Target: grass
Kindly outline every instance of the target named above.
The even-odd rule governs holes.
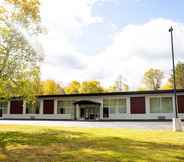
[[[132,162],[136,161],[145,162],[149,161],[152,162],[172,162],[176,161],[180,162],[184,161],[184,132],[179,132],[159,131],[127,129],[93,128],[70,128],[38,126],[26,126],[0,125],[0,161],[9,162],[128,162],[126,161]]]

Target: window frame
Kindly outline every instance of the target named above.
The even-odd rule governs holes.
[[[74,111],[73,101],[71,100],[57,100],[57,114],[63,114],[61,115],[66,114],[72,114],[73,112],[71,111]],[[61,113],[61,109],[63,109],[63,113]],[[61,102],[61,104],[59,107],[59,102]],[[71,104],[66,103],[68,102]]]
[[[0,109],[2,110],[2,114],[8,114],[8,102],[6,101],[1,101],[0,104]]]
[[[26,102],[26,112],[24,113],[29,114],[39,114],[40,112],[40,100],[36,100],[36,101],[37,102],[33,103]],[[29,106],[31,107],[28,107]]]
[[[108,108],[109,110],[109,116],[110,114],[112,115],[117,114],[115,115],[120,114],[126,114],[128,110],[127,110],[128,108],[127,97],[116,97],[118,98],[112,97],[107,97],[109,98],[104,98],[103,101],[103,108]],[[121,109],[122,111],[122,112],[120,111]]]
[[[172,96],[153,96],[149,97],[149,103],[150,113],[155,114],[163,114],[161,113],[165,114],[169,113],[173,113],[173,100]],[[164,109],[162,100],[165,98],[170,98],[171,100],[171,111],[169,112],[165,112],[163,111]],[[155,112],[151,111],[151,99],[159,99],[159,112]]]

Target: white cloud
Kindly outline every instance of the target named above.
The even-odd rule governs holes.
[[[169,74],[171,66],[170,36],[168,30],[172,24],[174,28],[174,38],[175,52],[177,60],[184,59],[184,24],[164,19],[154,19],[144,24],[134,25],[127,25],[112,35],[112,44],[99,52],[92,55],[88,56],[75,49],[72,41],[74,37],[82,33],[83,27],[94,23],[103,23],[103,18],[92,16],[92,7],[96,1],[84,0],[77,1],[75,0],[63,0],[59,1],[43,0],[42,9],[42,18],[48,30],[48,35],[42,39],[45,51],[45,61],[42,65],[42,79],[54,79],[58,81],[62,81],[65,83],[75,79],[80,81],[90,79],[95,79],[100,80],[103,84],[107,85],[111,84],[120,74],[126,79],[131,88],[134,88],[140,85],[141,80],[146,69],[152,67],[160,68]]]
[[[74,0],[42,0],[41,7],[41,14],[43,25],[47,28],[48,34],[40,38],[44,48],[45,56],[45,60],[41,67],[42,77],[44,79],[49,79],[47,78],[58,80],[62,80],[65,82],[71,79],[74,79],[76,76],[72,74],[77,72],[75,68],[79,69],[84,67],[83,54],[77,51],[72,44],[72,39],[81,33],[82,26],[83,27],[93,23],[100,23],[103,21],[102,18],[93,16],[91,12],[92,6],[95,2],[88,0],[82,0],[78,1]],[[69,73],[71,74],[69,77]]]
[[[129,25],[123,28],[118,32],[114,33],[113,39],[113,43],[102,52],[100,53],[94,58],[95,62],[92,72],[97,73],[102,70],[106,72],[106,76],[104,78],[103,82],[107,84],[114,79],[120,74],[125,78],[132,88],[139,86],[143,76],[144,72],[147,68],[154,67],[159,68],[167,73],[166,78],[169,73],[171,68],[171,61],[170,38],[170,33],[167,31],[172,24],[174,28],[174,40],[176,60],[184,59],[184,24],[175,22],[170,20],[162,19],[156,19],[148,22],[144,24],[138,25]]]

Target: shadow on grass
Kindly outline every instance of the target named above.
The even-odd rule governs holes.
[[[127,138],[113,137],[108,136],[104,137],[93,136],[89,133],[86,133],[78,131],[69,131],[59,130],[50,129],[39,132],[23,132],[19,131],[1,132],[0,137],[0,152],[4,159],[2,158],[3,161],[12,162],[48,162],[54,162],[58,161],[69,162],[112,162],[135,161],[139,160],[142,161],[184,161],[184,146],[180,145],[172,145],[168,143],[159,143],[140,141],[132,139]]]

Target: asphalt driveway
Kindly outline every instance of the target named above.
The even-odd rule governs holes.
[[[93,122],[89,121],[57,121],[35,120],[0,120],[0,124],[11,125],[30,125],[49,126],[58,126],[71,127],[90,128],[126,128],[145,129],[168,129],[172,129],[172,121],[162,121],[164,122],[152,121],[97,121]]]

